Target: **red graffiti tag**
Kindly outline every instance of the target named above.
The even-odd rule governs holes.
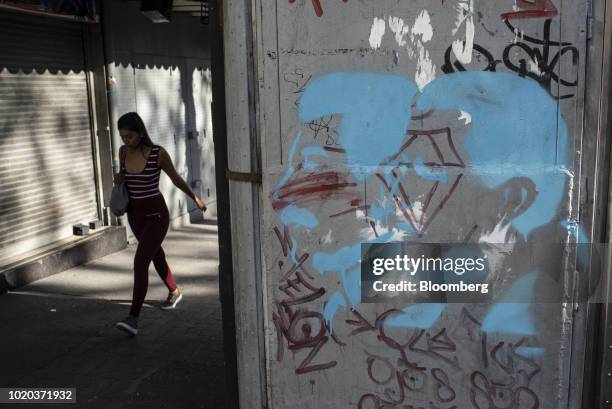
[[[444,361],[450,365],[458,368],[459,366],[458,360],[456,356],[446,356],[445,353],[454,353],[456,350],[456,345],[448,335],[446,332],[446,328],[444,328],[432,336],[430,332],[423,330],[418,330],[413,333],[409,343],[409,349],[414,352],[424,354]]]
[[[315,13],[318,17],[320,17],[324,14],[322,6],[320,0],[311,0]],[[296,0],[289,0],[290,5],[291,4],[295,3]],[[347,0],[341,0],[345,3],[347,3],[349,1]]]
[[[529,386],[519,385],[514,381],[505,383],[492,381],[483,373],[479,371],[474,371],[470,377],[470,400],[474,409],[517,409],[521,408],[530,409],[537,409],[541,406],[538,396]]]
[[[345,198],[349,200],[354,200],[359,197],[359,192],[352,189],[358,185],[351,180],[349,174],[331,171],[326,172],[316,173],[299,178],[291,179],[272,192],[272,205],[275,210],[282,209],[290,205],[299,205],[303,206],[309,203],[316,202],[334,197],[335,198]]]
[[[312,363],[317,355],[331,338],[338,345],[344,345],[335,335],[330,333],[322,314],[307,309],[305,305],[322,297],[326,292],[324,288],[315,286],[311,281],[315,279],[305,268],[303,263],[309,258],[309,254],[305,252],[300,256],[294,252],[293,244],[288,227],[283,225],[283,232],[276,226],[273,230],[281,247],[283,261],[278,259],[278,268],[282,276],[279,281],[278,289],[286,296],[282,300],[274,302],[276,309],[272,315],[277,334],[277,361],[282,362],[285,346],[291,351],[309,350],[306,356],[295,370],[298,375],[331,368],[337,365],[337,361],[330,361],[322,363]]]
[[[537,18],[549,17],[556,16],[558,13],[557,9],[551,0],[517,0],[517,5],[520,9],[519,11],[504,13],[500,16],[503,20],[514,19]]]

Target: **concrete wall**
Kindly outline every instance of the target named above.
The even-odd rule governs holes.
[[[584,190],[581,156],[587,34],[586,2],[502,0],[327,1],[255,0],[254,34],[257,50],[257,112],[263,174],[261,236],[263,263],[268,399],[270,408],[571,408],[581,392],[580,376],[572,365],[583,356],[573,348],[584,340],[584,328],[574,324],[574,306],[566,303],[542,303],[550,276],[563,283],[574,272],[572,256],[553,246],[529,259],[526,253],[544,243],[566,243],[591,237],[591,230],[577,224],[584,205],[579,196]],[[360,304],[360,243],[396,241],[494,243],[512,249],[501,264],[518,266],[522,279],[498,271],[505,294],[520,293],[529,297],[529,303],[506,303],[502,297],[489,304]]]
[[[117,150],[121,143],[116,128],[116,120],[125,112],[136,111],[142,116],[152,140],[166,149],[172,157],[176,169],[209,206],[206,217],[216,217],[215,173],[211,113],[212,96],[211,91],[209,27],[201,24],[199,18],[183,13],[174,13],[171,23],[154,24],[139,12],[139,2],[105,1],[103,5],[103,18],[113,133]],[[173,186],[168,177],[162,177],[160,185],[171,213],[174,225],[184,221],[201,219],[201,214],[186,195]]]

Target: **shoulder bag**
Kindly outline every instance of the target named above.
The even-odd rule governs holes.
[[[110,205],[111,212],[116,216],[121,216],[126,213],[129,203],[129,194],[125,180],[119,184],[115,184],[111,192]],[[124,173],[125,149],[120,149],[120,173]]]

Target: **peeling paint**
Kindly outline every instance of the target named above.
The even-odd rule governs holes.
[[[453,51],[457,59],[463,64],[467,64],[471,63],[474,43],[475,27],[473,13],[474,15],[474,0],[463,0],[456,3],[457,15],[454,28],[452,31],[453,36],[457,34],[462,25],[465,25],[465,34],[464,38],[453,41],[452,46]]]
[[[323,237],[321,243],[324,244],[330,244],[332,241],[332,229],[329,229],[328,233]]]
[[[472,121],[472,117],[469,113],[464,111],[460,111],[460,116],[459,114],[458,120],[463,120],[465,125],[469,125]]]
[[[383,37],[385,33],[386,29],[386,24],[384,20],[385,19],[381,19],[374,17],[372,25],[370,32],[369,42],[371,49],[379,49],[381,46]]]
[[[540,69],[537,59],[530,59],[527,61],[528,69],[529,71],[537,75],[542,76],[543,74],[541,70]]]
[[[436,78],[435,71],[436,71],[436,67],[433,63],[428,51],[422,43],[417,44],[418,54],[417,68],[415,74],[415,82],[421,91],[427,84],[428,84]]]
[[[406,42],[404,38],[410,31],[410,28],[404,24],[404,20],[398,17],[390,16],[388,20],[389,27],[391,31],[395,34],[395,40],[399,46],[405,46]]]
[[[435,73],[436,67],[433,63],[429,53],[424,44],[430,41],[433,37],[433,29],[429,14],[426,10],[422,10],[417,17],[411,31],[411,41],[416,48],[418,57],[417,68],[415,74],[415,82],[421,91],[428,84],[436,78]]]
[[[480,236],[478,242],[481,243],[507,243],[506,237],[511,226],[510,221],[502,220],[496,224],[493,230]]]
[[[433,37],[433,28],[431,24],[430,16],[427,10],[423,10],[418,16],[411,31],[411,41],[415,42],[415,37],[420,35],[421,36],[420,40],[424,43],[429,42]]]

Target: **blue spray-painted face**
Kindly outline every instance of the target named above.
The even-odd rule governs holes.
[[[512,226],[526,237],[533,229],[550,222],[556,215],[568,181],[567,128],[555,102],[536,82],[504,73],[480,72],[463,72],[443,76],[429,83],[420,94],[417,86],[411,80],[394,75],[349,72],[324,75],[310,82],[300,100],[299,117],[304,123],[329,115],[341,115],[341,122],[338,130],[341,144],[346,153],[346,168],[356,180],[363,181],[375,173],[382,173],[386,180],[394,163],[393,156],[400,151],[411,121],[411,105],[415,102],[418,110],[463,111],[472,116],[472,125],[465,138],[464,149],[468,156],[467,171],[480,177],[486,187],[493,189],[516,177],[530,178],[537,192],[531,206],[512,220]],[[322,274],[336,272],[340,274],[342,289],[331,294],[323,315],[330,325],[338,309],[354,307],[360,303],[360,241],[328,252],[319,251],[313,254],[313,266]],[[392,326],[427,328],[433,325],[444,310],[444,304],[407,305],[403,314],[388,320],[386,324]],[[370,217],[384,222],[396,209],[392,198],[397,188],[389,176],[389,191],[381,190],[379,200],[370,207]],[[282,222],[310,228],[321,223],[313,213],[288,207],[281,215]],[[447,173],[428,169],[417,154],[411,158],[409,149],[402,160],[411,160],[416,175],[427,180],[448,184]],[[494,331],[505,330],[494,323],[516,313],[516,305],[503,307],[493,308],[486,317],[484,329]],[[301,152],[307,170],[316,170],[316,164],[307,158],[314,156],[326,156],[320,148],[306,147]],[[514,325],[515,332],[529,335],[533,328],[532,323]],[[405,223],[396,221],[393,228],[408,234],[414,233],[414,229]],[[515,283],[522,290],[528,291],[533,288],[534,280]],[[392,239],[392,233],[379,235],[373,242],[385,242]],[[290,162],[295,155],[300,138],[298,134],[290,153]],[[290,178],[294,170],[291,165],[279,186]]]
[[[300,100],[299,117],[305,123],[327,115],[338,114],[343,117],[338,130],[341,144],[346,151],[347,166],[357,180],[362,181],[389,157],[395,153],[404,140],[410,121],[410,106],[414,97],[418,92],[418,87],[414,82],[400,76],[363,73],[334,73],[317,78],[310,82]]]
[[[535,228],[549,222],[556,216],[568,179],[568,135],[566,126],[558,111],[557,103],[537,83],[506,73],[480,72],[462,72],[441,77],[427,85],[417,100],[417,108],[423,110],[459,110],[467,112],[472,116],[472,126],[465,140],[464,148],[470,159],[469,167],[472,173],[478,175],[487,187],[494,188],[514,177],[529,177],[537,187],[537,198],[527,210],[512,221],[512,225],[525,236]]]

